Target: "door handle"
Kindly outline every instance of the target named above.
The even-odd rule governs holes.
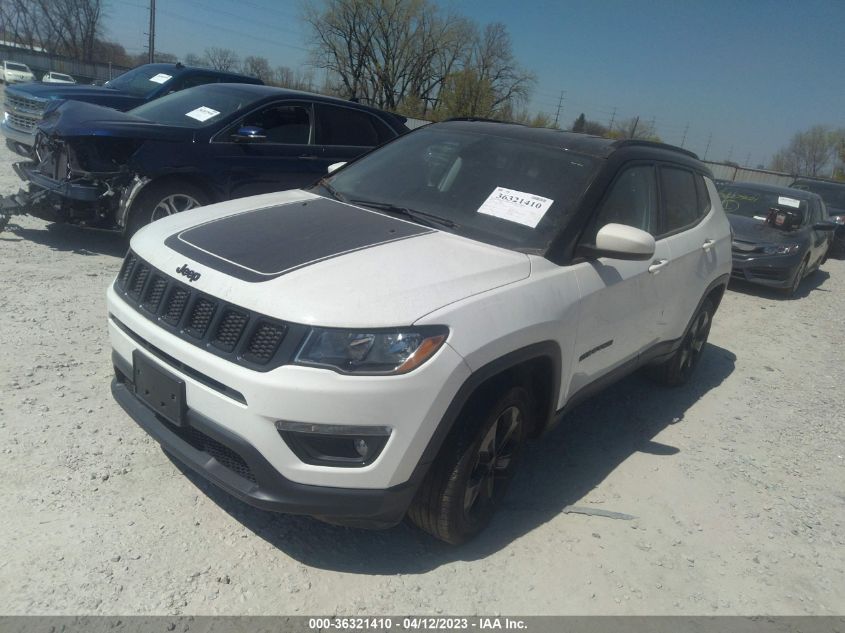
[[[665,259],[655,260],[648,268],[649,273],[655,274],[661,269],[668,265],[669,260]]]
[[[706,239],[703,244],[701,248],[705,251],[709,251],[715,244],[715,240],[710,239]]]

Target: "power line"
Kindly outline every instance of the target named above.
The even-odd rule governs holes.
[[[239,35],[253,41],[259,41],[281,47],[290,48],[306,52],[310,52],[306,48],[258,36],[254,34],[249,34],[229,28],[204,22],[168,11],[159,10],[159,13],[170,17],[206,27]]]

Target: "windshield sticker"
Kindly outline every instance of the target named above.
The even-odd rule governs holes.
[[[800,201],[789,197],[779,196],[778,199],[778,205],[783,206],[788,206],[794,208],[800,208]]]
[[[167,74],[159,73],[148,80],[156,83],[162,84],[166,82],[172,78],[172,76]]]
[[[220,114],[220,112],[205,106],[202,106],[189,112],[185,115],[198,121],[203,122],[212,118]]]
[[[535,228],[555,200],[536,195],[500,187],[496,187],[484,202],[478,209],[478,213],[489,215],[530,227]]]
[[[755,215],[754,217],[753,215],[753,219],[765,221],[767,221],[767,216],[761,216]]]

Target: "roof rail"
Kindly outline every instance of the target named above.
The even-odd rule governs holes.
[[[660,142],[638,139],[621,139],[614,142],[612,145],[615,149],[628,146],[640,146],[653,147],[658,149],[662,149],[679,152],[697,160],[700,158],[693,152],[680,147]]]

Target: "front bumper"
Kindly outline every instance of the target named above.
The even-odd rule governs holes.
[[[240,445],[249,446],[283,482],[338,489],[338,494],[361,489],[385,491],[416,484],[414,478],[426,470],[423,454],[459,388],[470,375],[469,367],[449,345],[444,345],[431,360],[413,372],[397,376],[358,376],[342,375],[329,370],[286,364],[267,371],[257,371],[223,358],[172,333],[140,313],[110,286],[108,292],[109,332],[117,368],[123,367],[124,375],[131,376],[133,354],[139,352],[185,382],[185,404],[192,413],[237,437]],[[373,462],[354,468],[309,464],[299,459],[274,426],[277,421],[354,426],[383,426],[391,428],[391,434],[383,450]],[[285,503],[280,503],[278,509],[285,511]],[[327,516],[335,513],[320,511]]]
[[[417,488],[417,482],[410,482],[388,489],[354,489],[302,484],[288,481],[250,444],[234,433],[192,410],[188,411],[186,429],[174,427],[163,421],[134,394],[128,371],[120,357],[116,357],[116,376],[112,383],[112,394],[123,409],[174,458],[228,493],[253,506],[266,510],[313,516],[329,521],[358,527],[385,528],[395,525],[402,520]]]
[[[803,258],[804,253],[800,252],[786,255],[739,256],[734,252],[733,259],[732,279],[737,279],[774,288],[790,288]]]
[[[0,129],[7,139],[12,141],[15,143],[31,148],[34,144],[35,136],[34,132],[26,132],[12,128],[5,120],[0,122]],[[22,152],[15,150],[19,154]]]
[[[104,186],[87,183],[60,181],[54,179],[38,171],[34,162],[21,162],[13,164],[13,169],[22,180],[66,199],[84,202],[95,202],[101,199],[108,191]]]

